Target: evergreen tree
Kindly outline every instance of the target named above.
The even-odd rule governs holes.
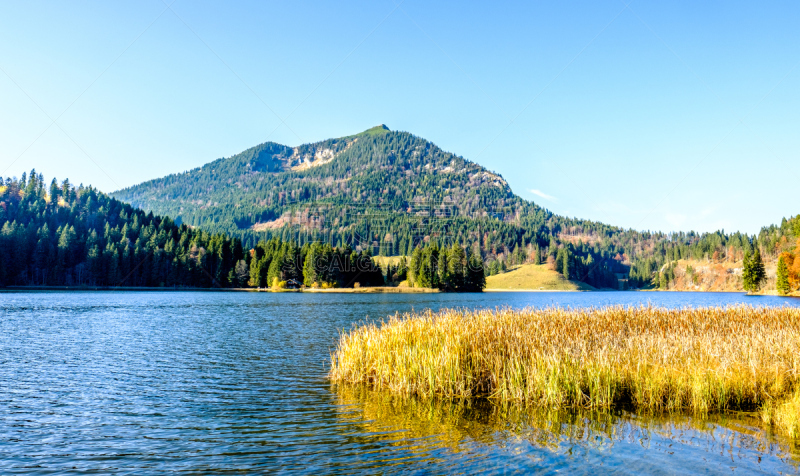
[[[757,292],[761,287],[763,283],[766,279],[766,275],[765,266],[762,259],[758,245],[757,247],[756,245],[752,261],[752,279],[753,287],[752,291]]]
[[[568,249],[564,249],[563,265],[561,272],[565,279],[572,279],[572,268],[571,257]]]
[[[309,287],[313,286],[318,281],[317,264],[320,252],[318,243],[313,243],[310,247],[305,259],[303,267],[304,284]]]
[[[452,283],[448,271],[448,253],[446,248],[442,248],[441,252],[439,253],[437,265],[438,276],[438,280],[439,286],[443,288],[448,289],[452,288]]]
[[[450,249],[447,255],[447,280],[444,285],[449,289],[454,290],[460,290],[464,288],[467,282],[468,278],[467,274],[468,266],[466,254],[463,248],[455,243]]]
[[[743,289],[748,292],[754,291],[755,284],[753,268],[753,262],[750,255],[749,251],[745,249],[743,260],[743,272],[742,270]]]
[[[65,226],[62,229],[58,243],[58,265],[64,269],[71,268],[75,261],[76,261],[80,258],[75,255],[76,241],[77,239],[74,226]]]
[[[483,264],[480,258],[477,254],[473,253],[468,258],[468,263],[464,289],[465,291],[472,292],[482,291],[485,287],[486,284]]]
[[[419,277],[422,258],[422,252],[421,248],[417,245],[412,252],[410,262],[408,268],[408,277],[409,285],[413,287],[421,287],[421,284],[419,284]]]
[[[789,294],[791,290],[789,279],[789,271],[783,256],[780,256],[778,261],[777,268],[777,276],[776,287],[779,293],[783,295]]]
[[[267,282],[269,286],[274,286],[275,281],[281,281],[283,277],[282,274],[284,262],[284,255],[283,250],[279,250],[273,258],[269,266],[267,276]]]
[[[396,273],[398,282],[408,279],[408,270],[407,259],[405,256],[401,258],[396,270]]]

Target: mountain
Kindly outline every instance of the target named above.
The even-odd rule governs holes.
[[[600,223],[562,217],[516,195],[500,175],[408,132],[391,131],[384,124],[358,134],[294,147],[267,142],[230,157],[219,159],[193,170],[160,178],[112,193],[114,197],[155,213],[166,215],[191,226],[238,236],[248,248],[273,236],[298,242],[323,241],[336,245],[347,244],[355,248],[372,248],[377,255],[410,255],[415,246],[432,241],[446,247],[453,242],[480,248],[485,261],[506,264],[545,261],[566,243],[572,244],[563,260],[576,278],[600,287],[618,287],[618,276],[628,272],[623,240],[637,239],[635,234],[623,235],[621,229]]]
[[[794,222],[764,228],[757,238],[738,233],[667,233],[627,230],[602,223],[560,216],[514,194],[502,176],[411,133],[391,131],[384,124],[355,135],[291,147],[269,141],[227,158],[221,158],[196,169],[160,178],[114,192],[113,196],[132,205],[208,231],[238,237],[247,249],[273,237],[301,244],[318,241],[389,256],[410,255],[417,245],[433,243],[443,247],[456,243],[480,253],[490,276],[520,264],[544,264],[569,279],[582,281],[599,288],[668,286],[676,280],[675,262],[682,259],[738,261],[756,245],[767,259],[777,260],[778,253],[794,248]]]
[[[440,149],[431,143],[407,133],[393,132],[382,125],[356,135],[293,147],[267,142],[228,158],[219,159],[197,169],[151,181],[115,192],[114,196],[135,206],[172,216],[194,226],[201,226],[247,235],[246,230],[261,231],[304,218],[298,217],[291,221],[286,212],[299,209],[298,205],[335,205],[348,208],[351,213],[361,213],[366,209],[371,214],[382,212],[420,214],[432,209],[434,215],[476,218],[509,211],[522,212],[543,222],[550,218],[550,213],[515,196],[504,179],[476,164]],[[302,225],[320,228],[314,221],[331,217],[311,216]],[[275,222],[281,215],[285,220]]]

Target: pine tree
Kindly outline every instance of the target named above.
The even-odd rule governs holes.
[[[50,201],[50,206],[54,208],[57,204],[59,195],[60,188],[59,190],[58,184],[56,178],[53,179],[50,185],[50,191],[48,197]]]
[[[401,259],[397,267],[396,272],[398,279],[398,281],[402,281],[408,279],[408,270],[407,259],[404,255]]]
[[[780,256],[778,261],[777,268],[777,275],[776,288],[780,294],[785,295],[789,293],[791,289],[789,281],[789,277],[788,268],[784,260],[784,256]]]
[[[260,260],[256,259],[252,259],[249,269],[249,285],[253,287],[261,287],[262,283],[261,283],[259,278],[261,274],[261,267],[264,263]]]
[[[467,261],[468,263],[466,276],[464,290],[470,292],[478,292],[483,290],[486,284],[485,277],[484,267],[479,255],[476,253],[471,253]]]
[[[749,250],[745,250],[743,260],[743,269],[742,273],[743,285],[743,289],[748,292],[749,292],[754,290],[753,265]]]
[[[76,259],[74,255],[76,239],[76,235],[74,227],[65,225],[62,230],[58,243],[58,264],[65,269],[72,267],[73,264]]]
[[[269,286],[273,286],[276,281],[282,280],[282,271],[284,259],[283,253],[279,252],[272,260],[269,266],[267,277],[267,281],[266,281]]]
[[[447,268],[448,286],[453,289],[459,291],[464,288],[468,278],[467,273],[467,264],[466,254],[463,248],[457,244],[454,244],[448,252],[447,263]]]
[[[411,257],[408,268],[408,279],[410,287],[421,287],[421,284],[419,284],[419,279],[420,269],[422,258],[422,253],[421,248],[418,246],[413,249],[414,250],[410,253]]]
[[[443,289],[454,289],[448,271],[448,252],[447,248],[442,248],[439,254],[437,266],[439,287]]]
[[[439,288],[440,281],[439,280],[438,266],[439,260],[439,248],[435,243],[425,249],[429,251],[427,258],[425,261],[427,265],[427,272],[429,277],[430,283],[428,287],[435,288]]]
[[[668,287],[668,280],[666,270],[664,271],[659,273],[659,288],[662,289],[667,289]]]
[[[430,247],[426,247],[421,252],[421,258],[418,272],[416,278],[416,286],[424,288],[430,288],[434,287],[435,262],[431,257],[431,252]]]
[[[309,287],[313,286],[318,280],[317,267],[317,263],[320,252],[318,243],[313,243],[309,248],[303,267],[304,284]]]
[[[766,279],[766,275],[765,266],[761,257],[760,251],[758,246],[755,246],[755,249],[752,261],[752,278],[753,288],[752,290],[757,292],[761,287],[763,283]]]

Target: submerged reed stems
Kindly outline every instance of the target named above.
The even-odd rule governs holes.
[[[404,394],[426,396],[484,397],[554,408],[579,407],[604,410],[621,404],[648,411],[689,411],[702,414],[733,409],[761,409],[764,420],[796,437],[800,436],[800,309],[739,306],[723,308],[669,309],[651,307],[586,309],[506,309],[473,311],[447,310],[435,313],[396,315],[378,325],[368,324],[343,333],[331,358],[330,378],[335,382],[365,383],[374,388]]]

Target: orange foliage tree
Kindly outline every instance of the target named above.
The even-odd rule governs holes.
[[[783,253],[784,261],[787,265],[788,271],[788,278],[791,290],[794,291],[800,289],[800,238],[798,238],[797,245],[793,253]]]

